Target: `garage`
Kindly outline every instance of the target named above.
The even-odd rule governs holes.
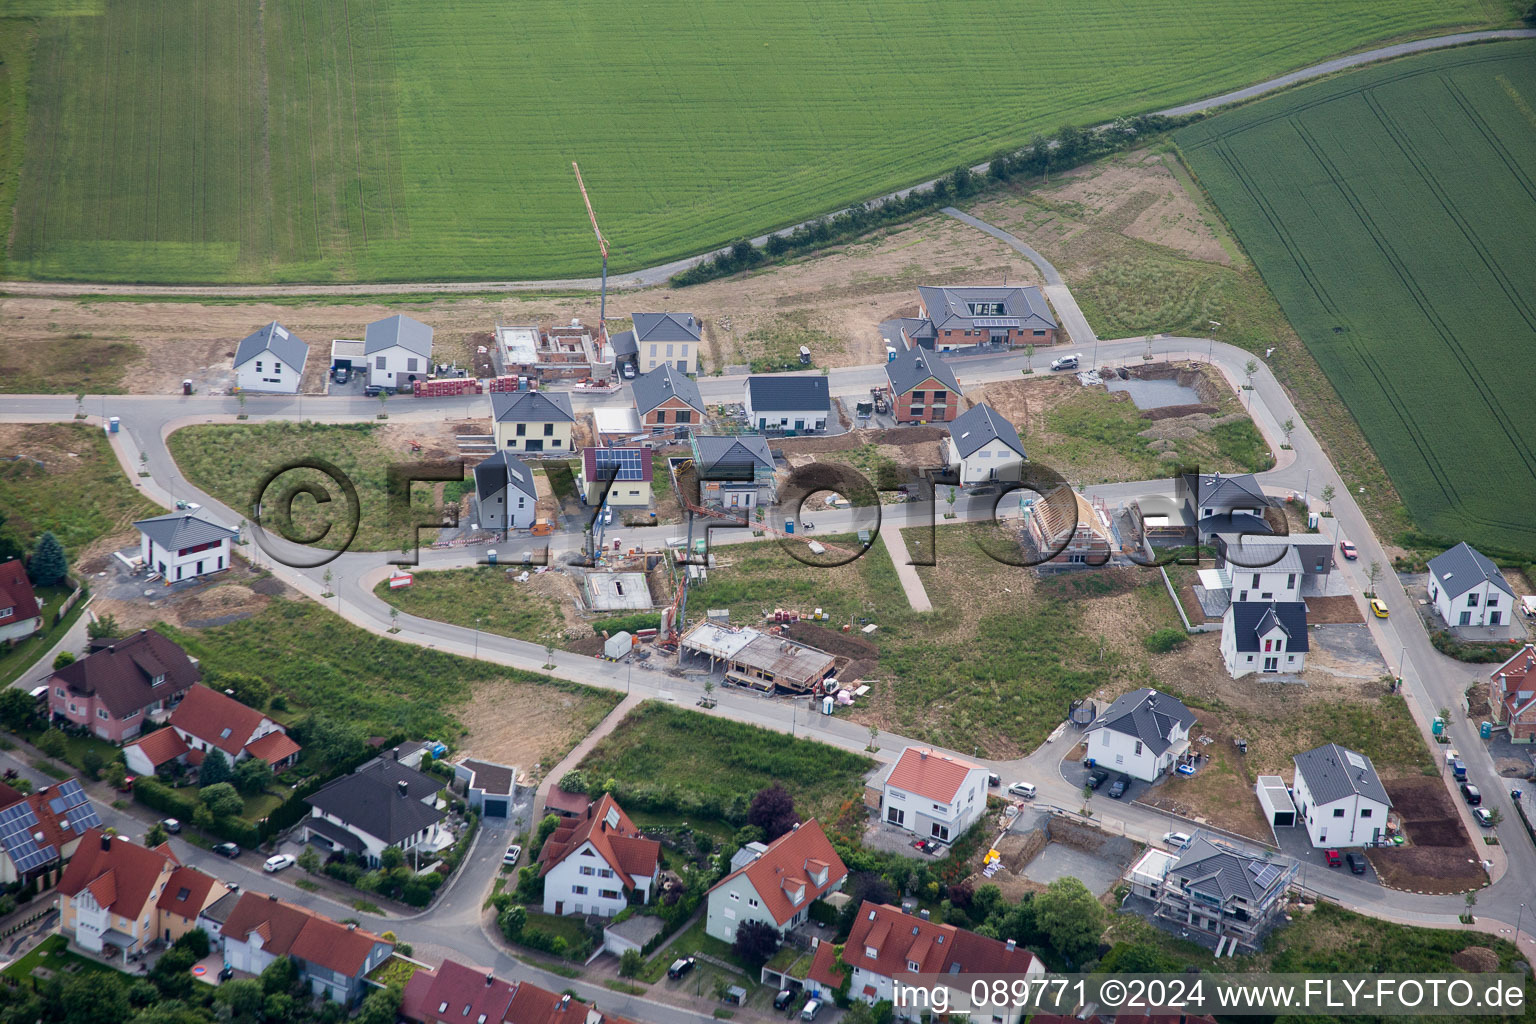
[[[365,367],[364,341],[358,340],[335,339],[332,344],[330,368],[333,377],[338,370],[345,370],[352,374],[362,371]]]
[[[1256,785],[1256,792],[1267,821],[1275,828],[1289,828],[1296,826],[1296,808],[1282,777],[1278,776],[1259,776]]]
[[[493,798],[487,797],[483,804],[485,817],[504,819],[509,815],[509,801],[505,798]]]

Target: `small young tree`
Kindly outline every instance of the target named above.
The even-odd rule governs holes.
[[[390,615],[391,623],[390,632],[399,632],[398,622],[399,612],[398,608],[392,607],[390,609]]]
[[[86,395],[83,393],[77,393],[75,396],[77,406],[76,419],[85,418],[84,404]]]
[[[380,403],[381,410],[377,417],[381,419],[387,418],[387,413],[384,411],[387,403],[388,395],[385,391],[380,391],[377,397]]]
[[[878,738],[880,734],[879,728],[874,725],[870,725],[868,729],[869,737],[870,741],[866,749],[872,752],[878,749]]]
[[[298,866],[306,872],[312,874],[321,869],[321,863],[319,855],[312,845],[306,844],[297,859]]]
[[[704,697],[707,702],[713,700],[713,693],[716,688],[712,679],[706,679],[703,685]]]
[[[1284,435],[1284,443],[1288,448],[1291,443],[1291,438],[1296,426],[1294,418],[1289,418],[1282,424],[1282,428]]]
[[[115,638],[122,635],[122,631],[114,615],[104,613],[88,624],[87,629],[88,638],[95,640]]]
[[[1259,365],[1254,359],[1249,359],[1246,363],[1244,368],[1248,383],[1247,385],[1250,390],[1253,386],[1253,377],[1258,371]]]
[[[546,658],[545,669],[554,669],[554,659],[555,647],[552,645],[545,645]]]
[[[626,950],[620,959],[618,970],[621,977],[632,978],[636,976],[644,966],[644,958],[638,949],[631,948]]]
[[[96,779],[104,765],[103,756],[94,748],[87,748],[81,755],[81,767],[84,773],[91,779]]]
[[[116,790],[121,790],[125,784],[127,776],[125,763],[116,760],[108,763],[102,774],[102,778]]]
[[[1319,494],[1320,498],[1324,501],[1325,505],[1330,516],[1332,515],[1332,505],[1336,495],[1336,490],[1334,486],[1330,484],[1323,487]]]
[[[323,582],[325,591],[322,596],[327,597],[332,596],[333,571],[328,567],[323,574]]]
[[[1383,571],[1380,562],[1373,560],[1367,568],[1367,576],[1370,596],[1375,597],[1377,583]]]
[[[162,825],[156,822],[147,830],[144,841],[145,847],[154,848],[168,841],[168,836],[166,831]]]
[[[1024,352],[1026,359],[1026,373],[1032,372],[1032,359],[1035,352],[1035,347],[1033,344],[1025,345]]]
[[[244,802],[233,785],[227,782],[222,782],[202,788],[200,797],[204,806],[217,818],[237,815],[243,810]]]
[[[28,564],[28,574],[34,584],[41,586],[53,586],[61,584],[67,578],[68,564],[63,547],[52,531],[45,531],[39,539],[34,549]]]
[[[63,759],[67,751],[66,739],[63,733],[56,728],[50,728],[39,737],[36,745],[43,754],[55,759]]]

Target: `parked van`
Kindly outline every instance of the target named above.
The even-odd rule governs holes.
[[[822,1007],[822,1003],[821,999],[811,998],[804,1006],[801,1011],[800,1018],[802,1021],[809,1022],[814,1020]]]

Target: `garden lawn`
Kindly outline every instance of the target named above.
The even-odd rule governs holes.
[[[511,582],[503,570],[492,567],[414,573],[411,586],[391,590],[387,579],[380,582],[375,589],[377,596],[406,613],[510,637],[545,643],[562,630],[565,623],[554,598],[533,592],[526,586]]]
[[[0,652],[0,687],[11,683],[53,647],[84,612],[85,599],[79,600],[62,622],[53,625],[54,616],[71,591],[69,587],[38,587],[33,588],[39,602],[44,628]]]
[[[101,973],[119,973],[109,966],[68,951],[68,940],[62,934],[51,934],[36,947],[1,971],[5,977],[22,984],[29,984],[33,968],[44,967],[59,975],[68,967],[86,974]]]
[[[27,111],[0,152],[22,153],[6,267],[11,276],[118,281],[236,282],[554,278],[596,275],[597,261],[570,161],[579,160],[619,274],[838,208],[949,170],[1067,122],[1085,125],[1211,95],[1385,39],[1511,22],[1515,12],[1508,0],[1333,0],[1324,18],[1309,0],[1208,0],[1197,19],[1174,0],[1049,0],[1035,4],[979,0],[965,20],[985,31],[956,31],[952,4],[936,0],[609,3],[602,0],[464,0],[445,6],[393,0],[364,5],[302,0],[249,4],[143,3],[132,0],[0,0],[0,18],[37,16],[22,39],[10,89],[9,112]]]

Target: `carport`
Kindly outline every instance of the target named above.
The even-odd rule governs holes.
[[[1273,828],[1291,828],[1296,826],[1296,808],[1282,777],[1278,776],[1259,776],[1256,785],[1256,793],[1263,809],[1266,819]]]
[[[334,339],[332,343],[330,369],[333,374],[339,369],[346,369],[350,373],[365,369],[365,349],[363,340]]]

